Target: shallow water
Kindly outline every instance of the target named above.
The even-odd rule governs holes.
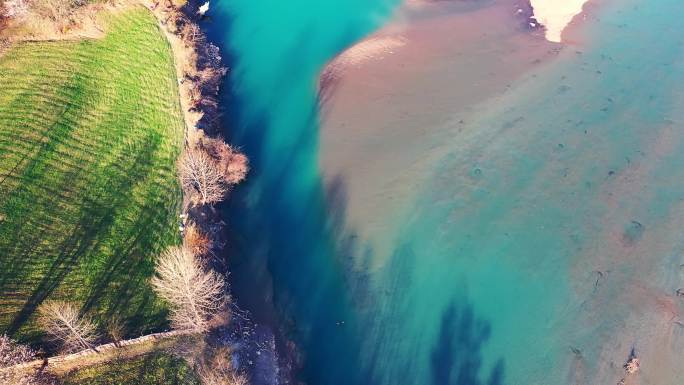
[[[328,132],[320,150],[315,78],[327,60],[378,25],[390,11],[390,3],[348,0],[336,2],[244,0],[219,3],[211,31],[235,57],[231,79],[232,140],[244,148],[254,163],[249,182],[236,191],[227,215],[234,232],[234,288],[238,297],[263,322],[281,321],[302,349],[305,365],[298,377],[310,384],[582,384],[615,383],[624,375],[621,367],[633,348],[642,360],[642,372],[628,383],[676,385],[683,377],[684,329],[678,323],[683,304],[673,291],[684,285],[682,228],[684,205],[683,131],[684,37],[679,28],[684,3],[675,0],[606,2],[591,9],[592,15],[568,35],[574,44],[513,77],[504,91],[493,87],[463,110],[465,102],[439,108],[438,117],[417,128],[427,135],[393,138],[395,146],[371,146],[357,153],[351,150],[365,141],[352,142],[347,161],[362,154],[370,165],[387,153],[412,143],[420,148],[420,171],[410,186],[400,183],[380,184],[360,166],[335,169],[318,162],[350,133],[340,130]],[[401,93],[386,92],[377,105],[406,102]],[[401,113],[410,117],[394,122],[410,130],[412,111],[424,107],[417,103]],[[371,138],[381,127],[370,126],[353,133]],[[367,201],[373,202],[372,220],[362,220]],[[423,74],[405,82],[420,87]],[[383,125],[382,118],[369,117],[368,124]],[[382,169],[400,177],[404,169]],[[417,152],[399,152],[409,161]]]

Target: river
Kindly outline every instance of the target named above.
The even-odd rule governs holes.
[[[249,182],[235,190],[225,211],[232,238],[230,242],[233,290],[240,303],[262,323],[278,324],[297,343],[303,364],[296,377],[309,384],[580,384],[617,383],[625,374],[622,367],[633,350],[642,361],[641,372],[626,383],[675,384],[683,377],[684,328],[679,323],[684,304],[674,291],[684,286],[684,244],[681,233],[684,205],[684,107],[684,36],[679,27],[684,3],[674,0],[596,1],[558,43],[550,42],[516,15],[515,2],[503,1],[411,3],[402,7],[396,1],[370,0],[217,0],[206,27],[212,39],[220,43],[231,69],[223,100],[229,129],[225,135],[251,157]],[[318,78],[331,59],[377,29],[371,41],[328,69],[320,96]]]

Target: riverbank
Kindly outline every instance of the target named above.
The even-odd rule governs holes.
[[[148,8],[156,15],[173,49],[180,90],[180,100],[184,113],[186,125],[186,150],[211,146],[224,146],[224,133],[230,129],[225,126],[219,101],[221,87],[228,72],[218,46],[208,40],[199,25],[205,13],[197,11],[206,4],[202,1],[190,0],[179,6],[169,1],[162,6],[157,2],[147,4]],[[252,385],[277,383],[273,381],[257,381],[262,378],[268,380],[277,376],[278,368],[274,358],[276,354],[272,334],[254,324],[249,313],[242,310],[237,306],[238,300],[230,293],[230,300],[224,320],[215,326],[206,337],[208,349],[228,348],[230,355],[231,365],[236,372],[247,377],[237,377],[240,381],[247,378]],[[207,234],[211,240],[205,257],[210,257],[209,265],[227,278],[230,274],[230,256],[226,247],[228,236],[226,224],[231,218],[225,218],[215,205],[197,205],[187,193],[183,205],[184,216],[181,221],[181,231],[186,230],[186,225],[192,223],[198,226],[201,234]],[[248,170],[246,157],[229,145],[222,150],[230,152],[225,168],[235,175],[235,183],[241,182]],[[232,192],[232,184],[225,194]],[[188,240],[183,243],[188,246]]]
[[[221,137],[221,126],[218,118],[217,99],[220,83],[225,73],[217,47],[207,42],[196,24],[197,18],[193,4],[187,4],[182,8],[169,2],[159,3],[130,1],[113,4],[93,4],[74,9],[64,9],[68,17],[51,19],[31,9],[25,9],[15,18],[7,20],[7,28],[0,31],[10,54],[21,48],[21,53],[29,52],[29,58],[43,59],[33,70],[44,71],[40,64],[53,68],[52,58],[69,52],[73,55],[62,59],[62,67],[50,74],[62,80],[61,75],[66,77],[66,96],[58,92],[58,96],[39,92],[40,100],[33,108],[56,104],[53,99],[69,104],[64,111],[57,111],[56,122],[51,127],[79,128],[84,120],[94,127],[78,138],[78,143],[69,142],[61,150],[73,156],[80,154],[72,148],[82,149],[88,136],[113,134],[114,129],[125,122],[127,131],[107,140],[111,147],[103,147],[99,142],[87,151],[88,155],[96,154],[103,157],[125,139],[128,158],[137,161],[129,170],[127,161],[119,158],[102,169],[126,170],[125,177],[132,179],[106,186],[106,191],[115,190],[120,183],[126,188],[143,187],[147,174],[135,172],[137,167],[145,167],[150,158],[156,156],[156,149],[175,146],[161,164],[154,167],[155,192],[163,193],[165,201],[159,202],[156,197],[140,196],[139,192],[129,192],[125,195],[136,204],[146,205],[142,213],[125,213],[140,221],[153,217],[154,213],[161,213],[170,218],[170,223],[145,223],[143,232],[156,241],[156,237],[168,235],[169,244],[177,244],[180,235],[186,247],[191,247],[187,229],[191,228],[201,235],[199,257],[214,269],[227,274],[225,262],[211,257],[221,251],[225,242],[225,225],[214,206],[197,202],[195,190],[185,188],[184,195],[180,193],[174,163],[181,150],[192,151],[200,147],[216,160],[212,163],[219,167],[227,190],[243,179],[247,169],[246,158],[226,144]],[[117,292],[116,304],[127,304],[136,296],[146,294],[148,305],[158,312],[165,310],[145,285],[154,268],[155,258],[166,246],[158,246],[143,236],[134,234],[136,227],[119,230],[125,234],[130,234],[130,238],[109,246],[119,251],[115,257],[126,259],[107,265],[106,281],[99,280],[84,307],[83,313],[102,299],[97,296],[106,292],[106,286],[113,277],[117,267],[127,268],[127,278],[144,287],[136,292]],[[70,271],[73,264],[88,262],[94,252],[88,242],[103,242],[93,234],[88,234],[86,241],[77,237],[81,234],[74,234],[70,242],[79,243],[79,254],[64,259],[73,260],[65,271]],[[123,92],[127,96],[123,102],[119,101],[115,107],[125,106],[125,112],[136,111],[136,119],[117,120],[120,116],[115,108],[105,109],[122,94],[116,93],[121,84],[125,85]],[[76,228],[85,227],[91,232],[104,231],[110,228],[108,224],[99,222],[96,211],[90,207],[88,219],[93,222],[92,228],[80,222]],[[85,159],[78,157],[84,163],[75,174],[84,178],[93,178],[98,175],[86,172],[88,164],[95,163],[89,156]],[[104,106],[106,114],[94,109],[84,110],[82,115],[68,113],[81,110],[81,104],[99,101],[98,107]],[[126,69],[128,75],[144,84],[119,80],[120,69],[127,62],[133,67]],[[161,122],[149,118],[159,104],[169,118]],[[17,118],[23,109],[11,103],[3,115]],[[92,90],[90,86],[100,80],[101,72],[106,72],[111,83]],[[113,216],[112,212],[124,212],[125,205],[115,199],[102,205],[116,204],[107,215]],[[41,73],[31,74],[30,80],[42,84],[52,78]],[[52,292],[53,288],[38,299],[31,298],[31,312]],[[0,217],[0,225],[10,226],[13,218],[5,211]],[[221,341],[230,346],[238,344],[241,340],[227,341],[212,333],[211,342]],[[160,72],[168,78],[147,82],[152,70]],[[137,137],[130,133],[146,135],[145,148],[137,148]],[[121,331],[130,320],[122,316],[121,322],[126,322],[116,336],[110,336],[115,340],[131,332]],[[112,118],[104,128],[96,124],[102,115]],[[50,153],[38,152],[37,162],[48,161]],[[88,197],[75,201],[78,208],[95,199]],[[50,210],[39,203],[50,197],[38,196],[37,210]],[[115,286],[132,289],[131,283],[124,279]],[[25,85],[14,86],[15,79],[4,79],[15,91]],[[67,245],[53,253],[60,256],[70,251]],[[139,245],[124,243],[142,240],[146,249],[138,250]],[[162,92],[167,87],[173,91],[169,101]],[[32,314],[25,305],[21,315],[25,318]],[[145,332],[155,324],[136,325]],[[139,260],[146,261],[149,265],[128,266]],[[97,320],[102,328],[112,320]],[[91,183],[98,188],[109,179]],[[9,333],[14,333],[18,327],[15,320]],[[167,176],[171,183],[168,187],[161,178]],[[10,61],[8,69],[20,73]],[[58,136],[53,129],[46,137]],[[68,83],[70,76],[75,79],[76,85]],[[61,140],[71,139],[66,131]],[[132,52],[130,56],[116,56],[125,52]],[[58,358],[50,361],[63,366]],[[56,206],[63,207],[65,202],[60,200]],[[38,18],[46,23],[33,24]],[[129,257],[123,250],[136,253]],[[86,290],[89,286],[80,282],[80,286]],[[111,94],[105,93],[103,89],[116,91]],[[17,273],[7,268],[5,274]],[[20,197],[16,191],[12,191],[14,198]],[[176,122],[168,122],[173,117],[179,118]],[[12,171],[21,166],[21,159]],[[163,314],[157,323],[164,323]],[[15,72],[3,72],[4,77]],[[223,320],[229,320],[229,315],[223,315]],[[75,184],[80,178],[68,181]],[[129,304],[133,308],[143,305]],[[121,314],[129,310],[118,309]],[[19,53],[13,57],[24,58]],[[20,125],[16,131],[26,128]],[[78,61],[72,65],[75,56]],[[83,84],[77,81],[87,79]],[[95,266],[88,265],[92,271]],[[63,276],[54,285],[58,285]],[[98,356],[100,361],[106,358]]]
[[[231,133],[230,120],[222,117],[226,110],[220,106],[220,90],[226,78],[227,71],[219,47],[207,38],[204,31],[200,28],[204,16],[195,11],[205,3],[191,0],[180,8],[189,25],[178,33],[166,30],[177,57],[176,59],[181,92],[181,102],[186,112],[186,141],[188,146],[202,142],[204,137],[222,141],[224,137],[230,137]],[[217,327],[211,334],[212,344],[230,347],[232,358],[239,372],[246,374],[251,385],[273,385],[291,383],[291,357],[276,346],[277,330],[275,326],[255,324],[250,312],[240,308],[241,299],[231,294],[230,317],[228,323]],[[231,274],[232,251],[229,245],[229,236],[226,225],[232,218],[224,215],[220,208],[215,206],[191,208],[187,198],[184,206],[190,208],[188,220],[200,223],[205,232],[212,235],[214,248],[211,253],[213,267],[227,275]],[[171,5],[167,10],[161,9],[153,3],[151,7],[158,16],[163,26],[169,24],[169,11],[173,12],[177,9]],[[211,15],[212,9],[207,13]]]

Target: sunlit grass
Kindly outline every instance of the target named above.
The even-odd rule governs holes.
[[[146,282],[153,271],[154,256],[166,246],[177,242],[176,223],[181,197],[174,166],[182,144],[183,127],[171,51],[154,18],[147,10],[140,8],[108,16],[107,36],[100,40],[23,43],[0,56],[0,332],[9,331],[24,339],[33,340],[39,335],[33,320],[36,307],[48,297],[78,301],[101,322],[115,316],[124,320],[129,334],[137,334],[163,325],[165,312]]]
[[[157,352],[133,359],[113,362],[76,371],[62,378],[64,385],[115,385],[126,384],[149,385],[174,385],[178,384],[189,385],[196,385],[200,384],[192,370],[184,360],[162,352]]]

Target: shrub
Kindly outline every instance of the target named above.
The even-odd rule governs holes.
[[[183,239],[185,247],[193,254],[199,256],[203,256],[209,254],[213,246],[213,240],[194,223],[190,223],[185,229]]]
[[[244,385],[248,384],[246,376],[237,372],[232,365],[231,354],[231,350],[226,347],[221,347],[216,349],[209,349],[198,363],[196,371],[203,385]]]
[[[201,145],[218,163],[218,167],[225,182],[230,185],[234,185],[244,180],[249,170],[248,160],[246,156],[235,149],[221,139],[213,139],[203,138]]]
[[[4,368],[10,366],[33,360],[36,356],[36,352],[27,346],[19,344],[12,340],[7,335],[0,335],[0,368]]]
[[[0,2],[0,17],[3,17],[15,19],[20,19],[24,17],[28,14],[29,9],[26,0],[5,0],[4,2]]]

